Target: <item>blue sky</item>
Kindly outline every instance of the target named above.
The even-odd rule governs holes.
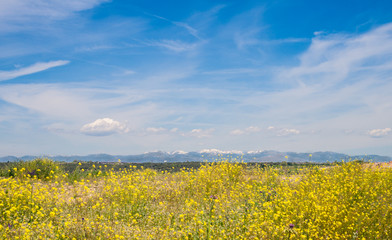
[[[99,153],[120,154],[137,154],[149,151],[199,151],[203,149],[240,150],[272,150],[306,152],[321,151],[334,151],[351,154],[371,154],[392,155],[392,1],[136,1],[76,0],[63,1],[53,0],[2,0],[0,4],[0,156],[35,154],[61,154],[65,155]]]

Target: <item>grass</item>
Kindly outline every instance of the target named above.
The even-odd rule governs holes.
[[[270,239],[392,239],[392,169],[359,162],[351,162],[336,164],[332,166],[286,164],[280,165],[233,163],[224,160],[212,163],[199,163],[192,168],[185,168],[184,164],[159,166],[160,170],[149,168],[153,165],[141,165],[120,163],[112,164],[80,163],[60,164],[47,159],[37,159],[31,162],[5,163],[0,169],[0,238],[9,239]]]

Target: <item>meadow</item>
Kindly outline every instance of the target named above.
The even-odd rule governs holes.
[[[144,165],[128,164],[119,162],[115,164],[77,163],[70,165],[55,162],[49,159],[37,159],[32,161],[1,164],[0,172],[0,239],[7,239],[392,239],[392,169],[383,165],[355,161],[326,165],[304,164],[248,164],[224,159],[209,163],[195,163],[189,168],[180,164],[166,165],[167,169],[148,168]]]

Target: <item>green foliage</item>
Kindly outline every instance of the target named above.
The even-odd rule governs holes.
[[[0,176],[5,177],[30,178],[34,178],[46,180],[50,179],[54,176],[58,175],[63,172],[63,171],[59,163],[47,158],[37,158],[30,161],[19,161],[15,162],[7,163],[7,165],[1,168],[0,172]]]

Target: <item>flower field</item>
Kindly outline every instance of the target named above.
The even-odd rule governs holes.
[[[7,239],[392,239],[392,169],[374,164],[366,164],[355,162],[342,163],[327,167],[314,165],[306,167],[271,166],[263,167],[223,161],[205,164],[197,169],[185,169],[175,172],[142,169],[129,165],[116,171],[104,166],[93,166],[87,170],[80,166],[72,173],[64,172],[61,165],[47,159],[40,159],[6,169],[6,176],[0,178],[0,239]]]

